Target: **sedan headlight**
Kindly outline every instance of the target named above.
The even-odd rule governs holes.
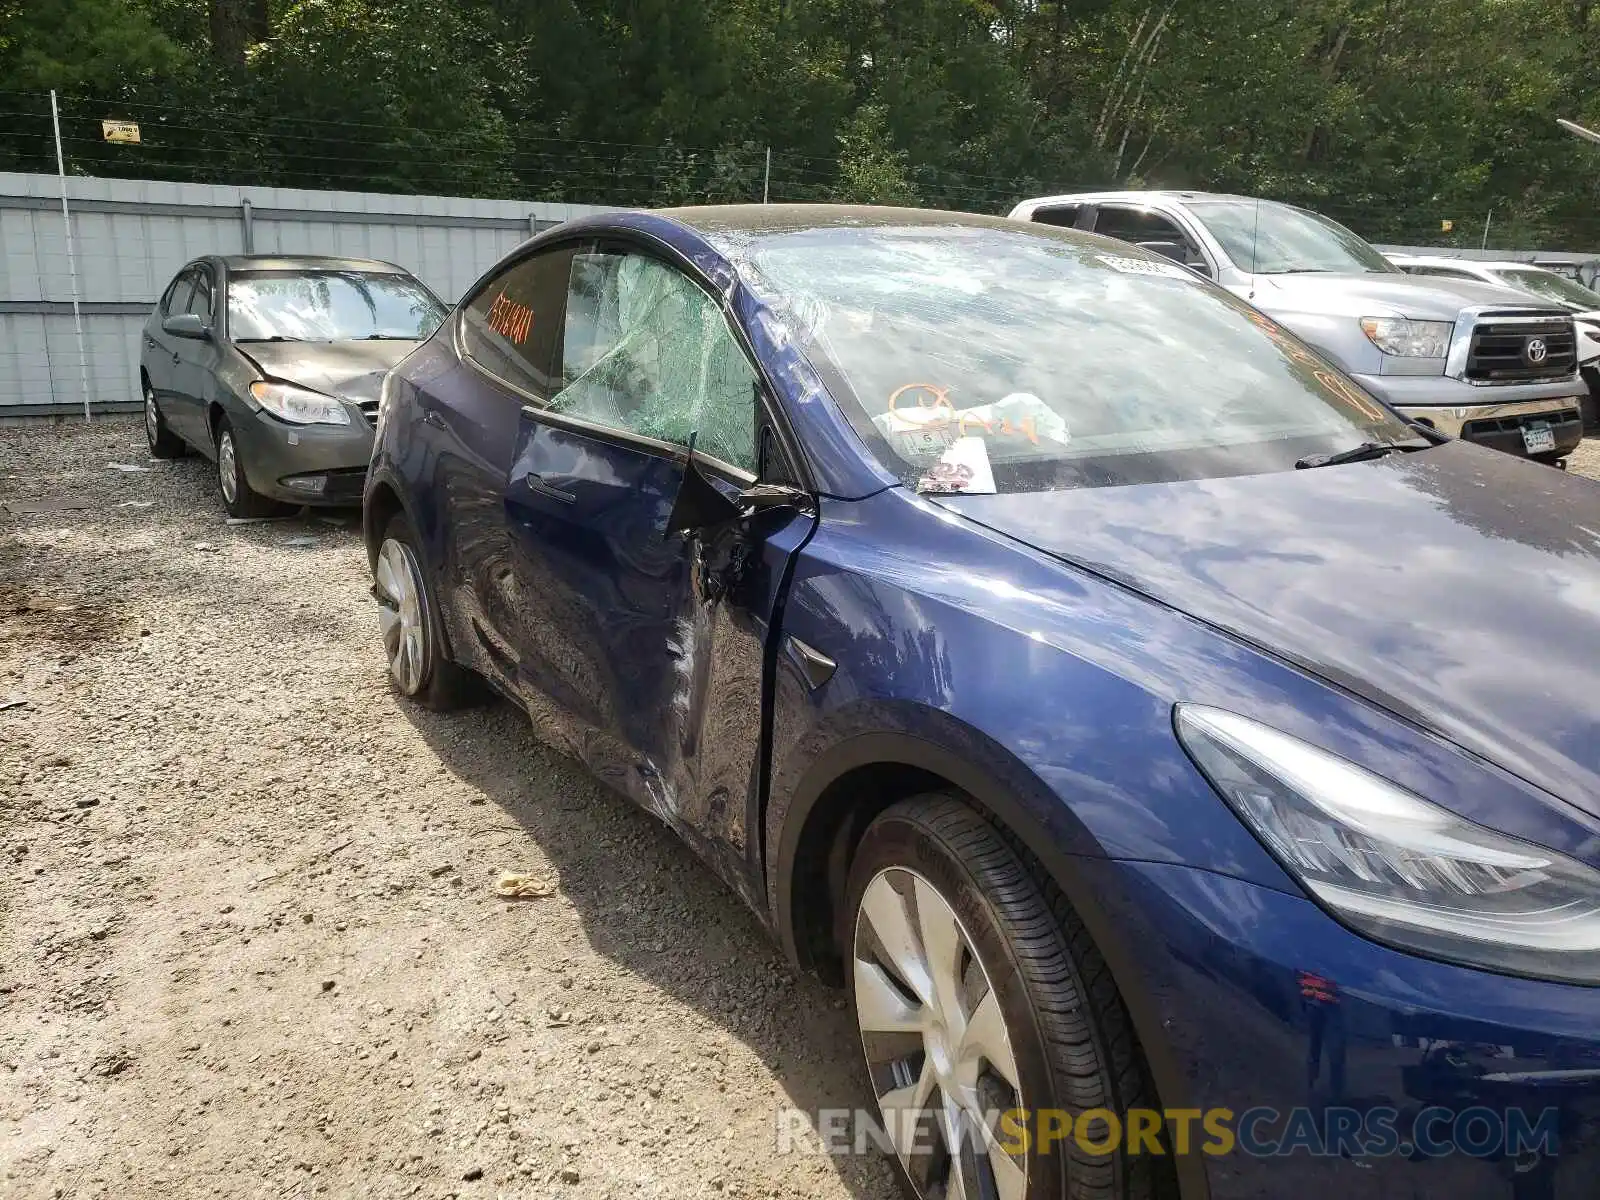
[[[258,405],[284,421],[297,424],[319,424],[348,425],[350,421],[347,407],[336,398],[292,385],[276,382],[258,381],[250,384],[250,394]]]
[[[1180,705],[1175,719],[1178,736],[1204,774],[1279,862],[1326,908],[1352,928],[1392,945],[1442,959],[1503,972],[1591,984],[1600,983],[1600,872],[1552,851],[1475,825],[1349,762],[1251,720],[1214,708]]]
[[[1452,322],[1438,321],[1423,321],[1392,317],[1367,317],[1360,320],[1361,327],[1371,342],[1385,354],[1402,357],[1443,358],[1447,355],[1454,326]]]

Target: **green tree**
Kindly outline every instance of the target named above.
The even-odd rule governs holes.
[[[837,197],[840,201],[871,204],[913,205],[919,197],[908,177],[908,157],[906,151],[894,149],[890,143],[885,109],[881,105],[867,104],[858,110],[839,135],[840,151]]]
[[[185,56],[178,46],[161,32],[146,10],[122,0],[0,0],[0,88],[19,91],[78,91],[143,78],[179,69]]]

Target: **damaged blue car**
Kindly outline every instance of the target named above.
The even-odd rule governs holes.
[[[1262,312],[1156,253],[1065,229],[945,212],[816,206],[758,206],[601,214],[551,228],[497,264],[385,381],[363,519],[393,684],[410,702],[446,709],[485,684],[523,709],[544,737],[679,832],[753,909],[795,962],[848,989],[881,1137],[918,1197],[1018,1200],[1374,1200],[1435,1194],[1474,1200],[1591,1195],[1600,1154],[1600,488],[1407,423]]]

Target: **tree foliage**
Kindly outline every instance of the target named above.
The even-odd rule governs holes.
[[[111,83],[115,86],[150,80],[179,66],[182,52],[159,28],[149,12],[117,0],[0,0],[0,86],[7,89],[81,91]]]
[[[44,89],[61,90],[73,170],[208,181],[648,204],[760,199],[769,147],[773,199],[856,199],[1002,211],[1023,195],[1106,186],[1166,186],[1238,191],[1308,203],[1377,240],[1479,243],[1487,219],[1495,243],[1600,248],[1600,150],[1558,130],[1556,116],[1600,124],[1600,5],[1582,0],[928,0],[0,0],[0,84],[10,116],[0,130],[0,167],[53,168]],[[140,147],[104,145],[98,134],[103,117],[139,120],[146,134]]]

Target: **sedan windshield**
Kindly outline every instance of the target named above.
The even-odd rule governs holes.
[[[1304,456],[1339,452],[1366,443],[1414,442],[1408,427],[1267,317],[1175,263],[1114,243],[1044,226],[980,226],[954,222],[945,226],[827,227],[722,240],[747,280],[785,318],[856,427],[887,468],[923,492],[1009,492],[1290,470]]]
[[[1520,269],[1494,269],[1492,273],[1515,288],[1556,302],[1575,311],[1585,312],[1600,311],[1600,295],[1578,283],[1553,272],[1535,268]]]
[[[1202,222],[1238,269],[1257,274],[1278,274],[1302,272],[1391,273],[1398,271],[1376,249],[1348,229],[1314,213],[1276,203],[1249,200],[1190,201],[1187,208]]]
[[[446,315],[443,306],[419,281],[402,274],[349,271],[263,271],[232,274],[228,283],[227,308],[230,338],[236,342],[279,340],[312,341],[395,340],[423,340],[432,334]]]

